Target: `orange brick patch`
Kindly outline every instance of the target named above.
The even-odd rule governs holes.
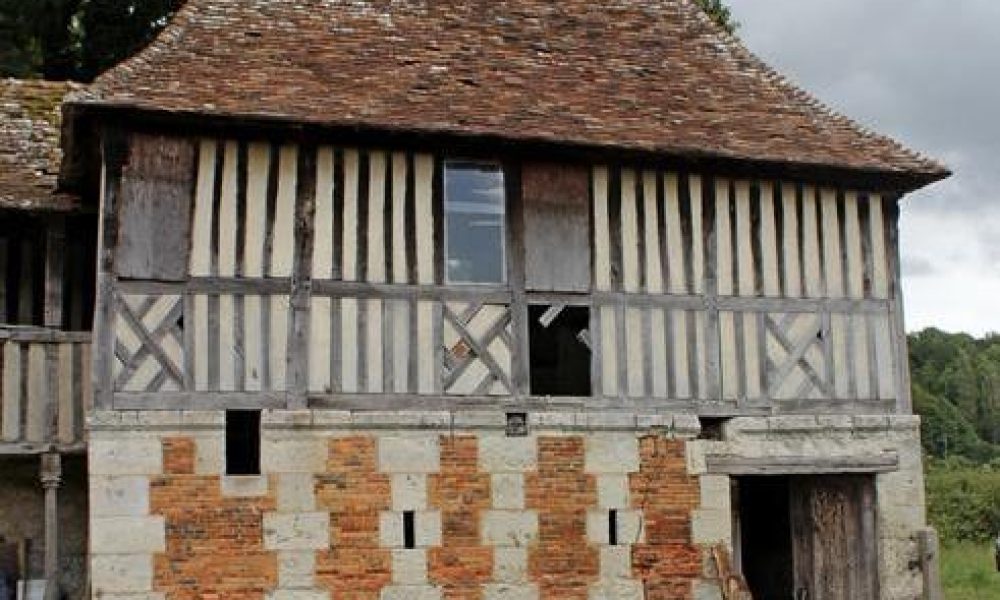
[[[647,600],[677,600],[690,598],[692,592],[692,583],[702,573],[701,552],[691,541],[691,514],[700,504],[700,489],[697,477],[688,476],[685,455],[685,442],[649,435],[640,441],[640,471],[630,475],[629,481],[633,508],[642,509],[645,529],[645,543],[632,546],[632,575],[643,582]]]
[[[482,512],[491,507],[491,482],[489,474],[478,472],[478,440],[473,436],[442,436],[440,442],[440,473],[428,476],[428,489],[430,506],[442,510],[442,547],[430,549],[428,553],[428,576],[431,581],[443,587],[444,597],[448,600],[478,600],[481,596],[481,584],[491,581],[493,570],[493,549],[480,545],[480,527]]]
[[[529,550],[528,562],[529,578],[538,583],[541,599],[587,599],[589,585],[597,581],[599,572],[599,551],[588,543],[586,529],[587,510],[598,505],[595,477],[584,473],[585,450],[583,437],[553,437],[538,439],[538,471],[526,475],[526,508],[539,512],[539,542]]]
[[[378,600],[381,589],[391,581],[391,555],[390,550],[379,548],[379,512],[391,508],[391,484],[389,476],[377,472],[377,442],[373,437],[358,436],[330,440],[326,473],[317,476],[315,485],[317,508],[330,512],[332,549],[316,553],[316,584],[331,591],[333,597],[342,600]]]
[[[273,492],[262,498],[222,498],[220,476],[194,476],[195,441],[190,438],[168,438],[163,441],[165,475],[151,480],[151,512],[166,517],[166,552],[154,556],[154,590],[165,593],[169,600],[192,600],[210,598],[233,600],[258,600],[277,585],[277,559],[275,553],[263,550],[262,514],[276,509]]]

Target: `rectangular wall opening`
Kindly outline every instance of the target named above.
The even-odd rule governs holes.
[[[740,553],[740,561],[745,578],[754,598],[767,599],[793,598],[794,584],[792,542],[790,524],[789,495],[789,477],[745,477],[738,480],[738,497]]]
[[[226,412],[226,434],[225,438],[226,460],[226,475],[259,475],[261,471],[260,464],[261,412],[254,410],[232,410]]]
[[[409,549],[414,549],[416,544],[415,535],[415,511],[403,511],[403,528],[404,548]]]
[[[531,305],[529,309],[530,372],[530,392],[536,396],[561,396],[590,397],[591,391],[590,311],[589,307],[558,305]]]

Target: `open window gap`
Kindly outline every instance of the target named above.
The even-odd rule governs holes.
[[[226,474],[235,476],[260,475],[260,433],[261,412],[254,410],[231,410],[226,412]]]
[[[404,547],[407,549],[415,549],[415,515],[414,511],[403,511],[403,529]]]
[[[529,305],[530,383],[531,394],[537,396],[560,396],[587,397],[591,395],[590,308],[583,306],[572,306],[557,304]]]

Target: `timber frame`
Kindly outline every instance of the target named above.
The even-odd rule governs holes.
[[[619,152],[610,169],[597,167],[594,159],[609,158],[599,151],[562,148],[557,154],[566,166],[585,166],[588,171],[590,238],[593,243],[596,198],[620,211],[622,174],[635,178],[639,195],[651,176],[659,180],[654,186],[662,202],[664,181],[678,183],[680,195],[690,194],[687,177],[700,181],[705,238],[698,239],[698,232],[684,231],[687,241],[696,245],[702,271],[693,287],[674,288],[669,280],[651,288],[647,272],[639,273],[636,286],[622,281],[622,233],[610,235],[608,264],[598,268],[596,256],[591,259],[592,286],[586,291],[533,291],[526,289],[525,220],[521,175],[523,165],[535,164],[542,147],[504,145],[487,152],[484,140],[452,139],[438,147],[448,148],[448,155],[420,153],[419,148],[435,147],[425,135],[380,155],[385,163],[401,160],[409,171],[403,184],[412,188],[415,162],[425,161],[431,172],[423,198],[433,212],[430,229],[419,230],[410,207],[403,233],[409,254],[406,271],[395,275],[387,252],[370,253],[363,235],[355,240],[359,271],[351,281],[336,260],[329,273],[318,273],[314,259],[317,243],[343,245],[342,232],[335,231],[332,239],[317,242],[314,223],[317,207],[317,160],[331,160],[329,147],[320,142],[325,130],[265,127],[275,137],[266,142],[277,163],[283,148],[295,150],[287,167],[295,172],[294,189],[285,190],[293,208],[288,225],[294,244],[285,272],[249,273],[221,276],[214,270],[186,273],[188,248],[178,251],[182,261],[147,277],[123,278],[134,266],[121,263],[123,202],[134,202],[135,192],[122,184],[131,152],[145,144],[167,144],[177,175],[157,192],[174,194],[173,213],[156,216],[191,225],[169,234],[165,243],[177,243],[195,234],[199,217],[195,205],[183,205],[198,193],[198,156],[208,133],[222,125],[209,120],[199,134],[202,143],[154,134],[149,123],[127,135],[120,127],[103,129],[102,230],[95,343],[108,351],[95,353],[94,384],[96,406],[106,409],[247,408],[318,408],[372,410],[389,408],[454,409],[502,406],[506,410],[543,410],[570,406],[581,409],[608,410],[641,408],[716,416],[761,415],[779,413],[909,413],[910,405],[905,364],[894,357],[906,356],[896,247],[899,190],[891,190],[896,184],[880,175],[871,179],[891,189],[874,197],[884,209],[881,243],[886,263],[880,267],[883,294],[869,295],[871,260],[864,275],[865,292],[854,295],[804,294],[794,298],[783,297],[783,290],[771,295],[762,291],[759,243],[747,230],[732,226],[733,245],[720,245],[710,226],[718,202],[727,194],[733,222],[742,217],[736,212],[738,203],[759,202],[762,189],[777,196],[780,186],[806,200],[815,191],[817,204],[834,201],[843,219],[844,202],[860,202],[849,188],[824,186],[822,181],[842,174],[806,171],[801,180],[788,179],[800,169],[761,165],[759,175],[746,179],[754,165],[659,158],[655,163],[637,156],[632,164]],[[380,367],[370,372],[386,381],[366,389],[318,385],[310,347],[316,307],[338,306],[345,300],[354,306],[372,306],[381,311],[382,335],[389,336],[393,319],[386,306],[399,306],[413,314],[424,306],[437,306],[428,314],[434,370],[443,364],[442,328],[459,316],[442,308],[449,304],[508,307],[510,360],[507,389],[498,395],[469,391],[450,395],[432,370],[421,376],[418,365],[408,364],[406,384],[394,384],[387,373],[394,359],[387,350]],[[454,157],[492,160],[504,164],[507,193],[508,284],[501,286],[451,286],[442,284],[441,163]],[[287,338],[279,341],[283,356],[268,359],[285,379],[282,385],[258,387],[239,385],[213,389],[198,384],[195,371],[204,362],[190,351],[198,344],[193,327],[182,328],[178,324],[191,323],[197,307],[218,307],[218,298],[229,296],[239,309],[253,295],[287,302]],[[595,343],[592,378],[593,398],[535,398],[528,393],[527,308],[529,304],[588,306],[591,310],[592,335],[613,321],[618,333],[611,352]],[[762,389],[748,396],[745,382],[727,391],[720,382],[724,370],[732,367],[720,353],[720,321],[727,322],[747,314],[761,336],[759,361],[765,355],[766,331],[788,352],[789,365],[761,365],[773,370],[804,370],[825,397],[788,397],[778,403],[770,397],[774,387],[762,376]],[[649,313],[665,313],[668,323],[672,311],[705,336],[688,342],[690,376],[704,387],[696,393],[678,394],[672,389],[653,395],[655,366],[648,350],[638,370],[631,374],[621,360],[611,371],[602,357],[633,355],[626,341],[627,315],[642,312],[641,322],[649,323]],[[877,319],[884,331],[877,344],[869,339],[869,356],[879,352],[883,363],[871,384],[889,391],[836,398],[828,338],[832,322],[850,315],[854,319]],[[114,370],[114,331],[117,318],[124,318],[138,338],[131,357],[123,356],[126,370],[142,367],[141,360],[157,360],[163,371],[140,389],[116,389],[123,376]],[[779,323],[793,323],[797,315],[817,315],[816,335],[827,358],[827,374],[817,379],[800,357],[810,349],[799,340],[782,338]],[[231,121],[229,141],[212,142],[214,169],[221,169],[228,151],[246,166],[248,149],[261,143],[250,140],[247,121]],[[726,267],[732,279],[719,292],[718,254],[752,241],[757,247],[757,264],[734,263]],[[343,178],[343,148],[373,139],[370,134],[357,133],[337,139],[336,162],[329,163],[336,176]],[[155,298],[176,299],[155,317],[169,320],[142,325],[143,311],[149,311]],[[745,295],[735,288],[737,270],[756,273],[757,285]],[[413,256],[415,238],[434,240],[424,259]],[[241,197],[246,194],[247,175],[229,174]],[[372,268],[380,275],[373,277],[366,261],[381,254],[386,263]],[[390,215],[386,215],[386,229],[367,231],[384,237],[390,248]],[[723,169],[699,179],[692,167],[715,167]],[[177,347],[173,357],[166,356],[160,346],[165,338]],[[336,196],[328,210],[343,211],[343,197]],[[665,247],[661,261],[666,279],[670,257]],[[376,356],[362,356],[358,372],[374,368],[364,361]],[[612,214],[608,227],[621,227],[620,214]],[[610,268],[611,277],[602,286],[600,268]],[[147,261],[165,248],[146,247]],[[329,369],[337,369],[337,349],[333,347]],[[741,343],[744,327],[737,327],[732,341]],[[366,146],[357,145],[360,159],[368,161]],[[632,267],[645,271],[652,267],[643,260]],[[410,351],[408,361],[413,364],[422,353]],[[365,198],[358,198],[357,210],[367,210]],[[365,194],[369,182],[361,181],[358,193]],[[412,338],[422,334],[412,325],[408,331]],[[395,137],[379,138],[381,149]],[[413,191],[408,189],[404,202],[413,202]],[[848,183],[868,183],[855,175]],[[844,380],[854,390],[853,374]],[[691,278],[691,264],[684,267]],[[476,355],[490,354],[481,348]],[[238,230],[229,235],[246,235]]]

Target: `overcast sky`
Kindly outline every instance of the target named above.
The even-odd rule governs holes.
[[[901,237],[907,326],[910,331],[932,326],[951,331],[964,331],[978,335],[991,331],[1000,332],[1000,33],[1000,0],[728,0],[741,25],[740,36],[752,51],[837,110],[946,163],[956,174],[951,178],[904,199]]]

